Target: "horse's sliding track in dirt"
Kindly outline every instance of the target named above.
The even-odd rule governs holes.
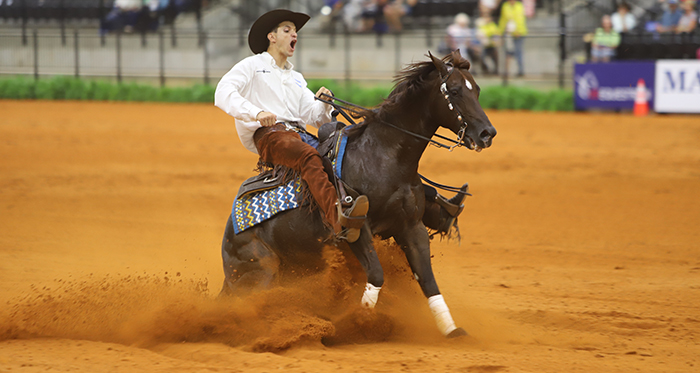
[[[421,162],[421,173],[440,182],[456,185],[469,181],[472,192],[460,221],[462,243],[433,240],[433,264],[438,282],[457,323],[471,336],[450,341],[441,336],[400,251],[388,244],[377,244],[387,277],[375,314],[358,310],[364,280],[357,277],[355,260],[328,249],[328,270],[249,298],[219,301],[214,298],[222,282],[220,239],[239,182],[251,175],[257,157],[241,147],[231,119],[210,105],[0,101],[0,372],[70,371],[83,372],[307,371],[612,372],[691,372],[700,370],[700,118],[696,116],[652,116],[643,118],[614,114],[487,112],[499,133],[492,147],[479,154],[462,149],[451,152],[430,148]]]

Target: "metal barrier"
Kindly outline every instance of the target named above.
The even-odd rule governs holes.
[[[0,75],[32,75],[36,78],[52,75],[67,75],[90,78],[109,78],[117,81],[145,79],[156,80],[163,86],[169,81],[184,80],[210,83],[217,80],[237,62],[251,54],[246,45],[240,48],[236,31],[211,31],[163,29],[156,33],[142,34],[109,34],[103,39],[95,30],[85,29],[71,30],[63,37],[58,29],[30,29],[27,44],[23,43],[21,30],[0,28]],[[354,80],[389,81],[404,64],[425,59],[424,55],[429,51],[438,56],[438,43],[421,32],[383,35],[346,33],[334,35],[305,30],[292,61],[296,69],[304,73],[307,79],[325,78],[349,81]],[[533,33],[525,37],[525,77],[516,79],[511,75],[515,68],[506,69],[504,65],[505,55],[503,47],[499,48],[499,76],[485,76],[477,65],[473,70],[481,84],[524,84],[549,87],[571,86],[572,65],[568,58],[562,61],[561,44],[572,38],[580,40],[581,34]],[[65,46],[61,38],[66,38]]]

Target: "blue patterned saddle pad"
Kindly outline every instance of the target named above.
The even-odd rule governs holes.
[[[237,234],[260,223],[269,219],[280,212],[296,208],[301,206],[302,186],[302,179],[298,176],[278,186],[270,189],[254,191],[237,196],[233,204],[232,211],[234,232]]]
[[[298,175],[285,183],[268,189],[239,193],[235,200],[232,208],[232,212],[234,232],[237,234],[269,219],[281,212],[296,208],[301,206],[303,186],[301,177]],[[341,176],[342,164],[348,139],[343,130],[341,135],[337,137],[334,145],[335,151],[333,152],[336,156],[331,159],[334,172],[339,179]]]

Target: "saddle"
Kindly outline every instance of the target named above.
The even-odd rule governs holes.
[[[240,197],[247,194],[272,189],[278,187],[288,181],[289,177],[285,177],[280,172],[276,172],[273,168],[272,170],[266,170],[255,176],[249,178],[243,182],[239,188],[236,198]]]
[[[264,170],[257,175],[247,179],[241,184],[233,204],[232,211],[234,230],[236,234],[267,220],[280,212],[299,207],[311,203],[312,198],[304,198],[305,186],[299,175],[284,168],[277,167]],[[347,138],[341,135],[344,124],[336,120],[325,124],[319,130],[319,145],[317,149],[321,155],[324,169],[338,191],[342,207],[349,207],[360,194],[338,179],[342,168],[342,157],[336,156],[343,153]],[[342,213],[340,208],[341,224],[345,227],[358,228],[364,223],[364,217],[349,217]],[[339,149],[342,143],[343,148]]]
[[[322,158],[325,170],[331,180],[340,177],[340,167],[336,167],[337,160],[335,156],[338,154],[341,143],[341,137],[342,131],[346,126],[345,124],[336,120],[325,124],[320,127],[318,133],[318,138],[319,144],[316,148]],[[288,182],[294,173],[278,168],[264,169],[257,175],[249,178],[242,183],[237,194],[237,198],[247,194],[254,193],[276,188]],[[314,135],[307,134],[309,137]]]

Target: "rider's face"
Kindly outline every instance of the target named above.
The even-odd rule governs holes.
[[[288,57],[292,57],[295,50],[295,46],[297,41],[297,34],[295,24],[289,21],[284,21],[278,25],[277,29],[268,34],[268,38],[270,41],[270,48],[284,56]]]

